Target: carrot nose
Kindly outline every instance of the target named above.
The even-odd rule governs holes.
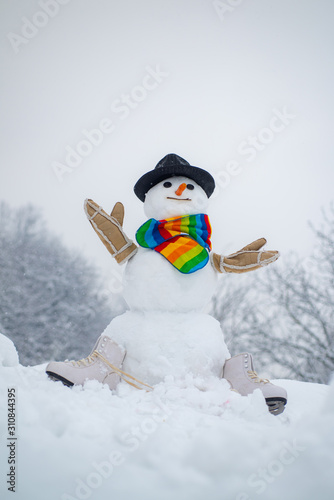
[[[187,186],[186,183],[182,183],[175,192],[176,195],[180,196],[183,192]]]

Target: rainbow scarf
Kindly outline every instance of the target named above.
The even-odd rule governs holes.
[[[209,259],[208,253],[211,249],[211,243],[210,239],[212,230],[208,216],[204,214],[193,215],[170,218],[163,220],[150,219],[139,228],[136,234],[136,239],[139,245],[145,248],[151,248],[162,255],[177,269],[181,272],[187,274],[192,273],[204,267],[207,263]]]

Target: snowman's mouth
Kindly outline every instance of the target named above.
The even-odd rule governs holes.
[[[175,200],[180,201],[191,201],[191,199],[187,198],[183,199],[181,198],[167,197],[167,199]]]

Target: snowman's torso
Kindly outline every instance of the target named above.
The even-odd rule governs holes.
[[[135,256],[128,262],[125,270],[123,283],[124,289],[124,297],[131,310],[150,311],[154,310],[176,312],[189,312],[194,311],[201,312],[209,302],[215,290],[217,282],[217,274],[209,262],[203,269],[190,274],[184,274],[176,269],[161,255],[150,249],[139,248]]]

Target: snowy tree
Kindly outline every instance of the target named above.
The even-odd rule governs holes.
[[[1,332],[9,337],[16,344],[22,364],[34,364],[52,359],[59,360],[82,357],[89,353],[97,338],[111,319],[112,314],[104,299],[99,294],[99,281],[96,271],[81,257],[66,249],[56,237],[50,235],[38,210],[31,206],[14,210],[5,203],[0,203],[0,318]]]
[[[249,351],[255,355],[259,371],[264,369],[272,376],[284,376],[312,382],[327,383],[334,369],[334,205],[325,214],[322,228],[312,228],[315,236],[315,250],[311,257],[303,259],[297,256],[286,258],[266,269],[252,273],[237,282],[227,276],[223,276],[220,288],[212,303],[212,312],[220,321],[232,354],[243,351]]]
[[[249,273],[245,274],[230,274],[225,274],[221,277],[217,291],[211,301],[210,308],[210,312],[214,317],[220,321],[225,340],[232,355],[234,355],[245,350],[248,345],[249,327],[249,316],[254,313],[254,306],[256,302],[254,295],[257,293],[257,285],[253,275]]]

